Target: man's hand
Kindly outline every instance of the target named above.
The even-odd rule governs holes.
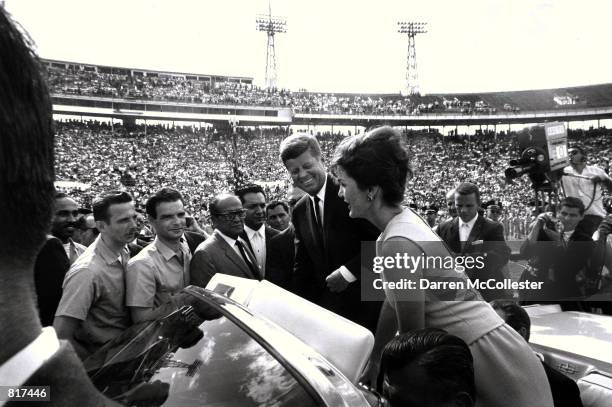
[[[340,270],[336,270],[329,275],[328,275],[326,279],[326,283],[328,288],[331,292],[336,292],[336,293],[344,291],[348,287],[349,283],[341,274]]]
[[[598,228],[599,233],[600,237],[609,235],[612,231],[612,216],[608,215],[600,224]]]
[[[564,231],[563,225],[558,219],[554,218],[552,212],[546,212],[538,215],[536,219],[536,224],[541,227],[544,232],[551,241],[561,241],[561,235]],[[551,224],[555,225],[555,229],[551,228]]]

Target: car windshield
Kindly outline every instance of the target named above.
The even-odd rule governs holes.
[[[190,306],[151,323],[134,326],[86,360],[84,364],[95,385],[107,396],[126,405],[151,406],[272,406],[276,407],[289,406],[295,407],[316,405],[315,401],[283,366],[255,340],[228,318],[219,314],[204,321]]]

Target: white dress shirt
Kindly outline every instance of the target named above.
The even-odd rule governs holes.
[[[461,218],[457,218],[459,219],[459,239],[462,243],[467,241],[475,223],[478,217],[478,213],[477,215],[473,217],[470,221],[466,222],[464,222]]]
[[[246,234],[250,242],[260,270],[263,278],[265,270],[266,260],[266,252],[265,229],[265,224],[261,224],[263,225],[257,230],[252,229],[245,225],[244,228]]]
[[[238,255],[241,259],[243,258],[241,253],[236,245],[236,240],[238,239],[234,239],[222,233],[220,230],[216,229],[217,233],[229,244]],[[246,242],[243,241],[243,242],[246,246]],[[242,241],[242,239],[238,238],[239,239]]]

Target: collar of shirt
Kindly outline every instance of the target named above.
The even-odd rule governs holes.
[[[215,232],[219,234],[230,246],[230,247],[234,247],[237,239],[234,239],[226,235],[219,230],[215,228]]]
[[[323,204],[325,200],[325,194],[327,182],[327,177],[326,175],[324,183],[322,187],[316,195]],[[312,196],[310,196],[310,198],[313,202],[314,204],[314,197]]]
[[[158,251],[159,251],[166,261],[169,261],[173,257],[179,254],[164,243],[157,237],[156,237],[153,243]],[[185,254],[185,248],[186,244],[184,238],[185,237],[181,237],[179,243],[179,250]]]
[[[261,224],[263,225],[257,230],[255,230],[245,225],[244,228],[246,234],[250,241],[257,232],[261,237],[265,239],[265,224]]]
[[[127,256],[129,260],[129,252],[125,244],[119,252],[113,252],[106,244],[103,240],[100,234],[96,239],[93,244],[96,250],[101,256],[108,265],[112,264],[115,262],[123,263],[123,257]]]
[[[461,218],[457,218],[459,219],[459,226],[460,228],[464,226],[462,225],[467,225],[470,230],[472,229],[478,217],[478,213],[476,216],[469,221],[468,222],[464,222]]]
[[[23,385],[33,373],[34,373],[59,350],[60,344],[55,331],[52,327],[45,327],[36,339],[5,362],[0,368],[0,382],[4,386],[10,386],[14,387]],[[0,405],[4,404],[0,401]]]

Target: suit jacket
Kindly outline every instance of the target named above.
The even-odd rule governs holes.
[[[477,279],[481,281],[491,279],[503,281],[502,269],[508,262],[511,252],[505,241],[503,230],[503,225],[479,215],[463,248],[459,238],[459,217],[445,221],[438,226],[437,233],[447,245],[451,251],[458,255],[469,257],[484,256],[484,269],[475,268],[465,269],[471,280]],[[497,298],[507,298],[507,293],[503,290],[492,290],[484,289],[479,291],[487,302]]]
[[[595,244],[592,239],[592,235],[579,224],[574,231],[565,245],[553,244],[543,229],[537,237],[537,242],[532,242],[528,239],[524,241],[520,249],[521,255],[529,259],[530,263],[535,268],[537,275],[530,279],[544,282],[543,290],[534,291],[538,300],[554,300],[569,299],[581,296],[580,287],[576,280],[576,276],[580,273],[592,274],[592,263]],[[529,293],[525,293],[524,299],[529,300]]]
[[[294,243],[295,235],[295,231],[294,227],[291,223],[288,228],[270,239],[270,244],[267,250],[267,259],[265,279],[289,291],[294,291],[292,283],[294,261],[295,259],[295,247]]]
[[[51,326],[53,323],[54,316],[62,296],[62,286],[65,275],[70,267],[70,262],[67,256],[61,241],[55,237],[49,235],[45,244],[40,251],[37,257],[34,268],[34,276],[35,288],[37,296],[40,319],[43,326]]]
[[[251,270],[242,258],[223,238],[216,229],[210,238],[201,243],[194,253],[190,265],[190,280],[192,284],[205,287],[213,276],[217,273],[227,274],[239,277],[261,280],[261,276],[253,274]],[[248,253],[253,264],[257,264],[255,257],[252,253]]]
[[[119,404],[103,396],[93,385],[87,375],[80,360],[69,343],[65,341],[60,341],[60,350],[31,375],[23,386],[50,386],[50,400],[38,403],[32,402],[25,403],[21,402],[8,402],[6,406],[20,407],[24,405],[38,405],[48,407],[81,406],[96,407],[119,407]]]
[[[267,276],[268,271],[268,267],[270,260],[274,255],[270,247],[270,243],[273,237],[278,235],[279,233],[278,231],[266,225],[265,228],[265,234],[266,256],[266,263],[265,276]],[[254,254],[254,251],[250,241],[245,230],[240,235],[247,244],[249,248]]]
[[[185,230],[184,236],[190,250],[191,254],[193,254],[199,245],[205,240],[209,237],[203,234],[194,232],[186,231]]]
[[[350,283],[344,291],[339,293],[332,293],[326,286],[326,277],[343,265],[359,280],[361,276],[361,241],[375,242],[379,234],[377,228],[366,220],[350,218],[348,206],[338,195],[339,188],[333,176],[328,175],[324,201],[323,216],[323,242],[321,242],[314,217],[314,206],[310,195],[303,196],[296,204],[291,217],[295,228],[295,245],[296,249],[294,271],[294,285],[299,295],[329,310],[345,317],[374,331],[381,303],[377,302],[361,302],[360,281]]]

